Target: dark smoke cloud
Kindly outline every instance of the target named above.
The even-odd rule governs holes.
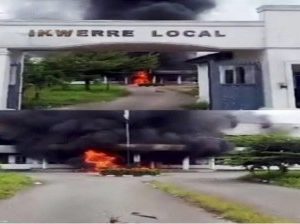
[[[18,112],[0,112],[0,136],[3,140],[15,142],[18,151],[23,154],[32,158],[67,159],[83,155],[86,150],[91,148],[105,150],[122,150],[121,145],[126,143],[125,126],[125,121],[123,116],[123,112],[109,111],[42,111],[22,111]],[[218,112],[160,111],[136,111],[131,113],[130,125],[131,127],[131,144],[161,144],[184,145],[187,152],[197,157],[219,155],[229,150],[233,147],[222,139],[222,134],[220,130],[224,128],[234,128],[237,124],[237,120],[229,114]]]
[[[116,20],[191,20],[195,19],[201,13],[207,10],[214,8],[216,4],[214,0],[91,0],[91,7],[90,11],[87,15],[87,19],[93,19]]]
[[[198,15],[205,11],[215,7],[215,0],[1,0],[0,5],[0,18],[29,19],[50,19],[59,20],[64,19],[68,20],[75,19],[94,19],[117,20],[190,20],[195,19]]]

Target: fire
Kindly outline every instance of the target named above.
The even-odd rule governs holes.
[[[115,157],[106,153],[102,152],[98,152],[94,150],[90,150],[86,152],[85,153],[85,162],[94,166],[95,171],[98,171],[109,168],[117,168],[118,166],[117,161],[117,157]]]
[[[134,84],[139,85],[147,84],[151,84],[152,83],[151,78],[149,73],[145,71],[139,71],[135,73],[134,78]]]

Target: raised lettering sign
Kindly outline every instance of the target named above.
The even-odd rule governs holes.
[[[70,37],[74,36],[81,37],[106,37],[110,38],[117,37],[117,38],[122,37],[135,37],[135,31],[133,30],[77,30],[68,29],[70,30],[60,29],[48,29],[42,30],[44,29],[35,30],[31,29],[33,30],[29,30],[28,36],[31,37]],[[181,31],[177,30],[167,30],[165,31],[153,30],[149,32],[151,37],[160,38],[167,38],[165,37],[174,38],[182,37],[195,38],[201,38],[226,37],[227,35],[223,33],[219,30],[185,30]]]

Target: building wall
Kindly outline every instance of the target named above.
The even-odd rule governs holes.
[[[300,31],[296,26],[298,21],[300,21],[300,6],[269,6],[267,7],[262,7],[259,11],[261,15],[261,19],[264,21],[265,27],[265,46],[266,48],[263,57],[263,68],[265,88],[266,106],[270,108],[295,108],[294,90],[292,74],[288,71],[287,65],[289,61],[297,61],[300,65]],[[281,84],[287,85],[287,88],[280,88]]]
[[[210,90],[209,73],[209,67],[208,63],[204,63],[197,66],[198,72],[198,78],[199,96],[199,101],[201,102],[205,102],[210,103]]]

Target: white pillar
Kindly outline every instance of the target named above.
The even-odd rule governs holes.
[[[162,76],[160,79],[160,84],[164,84],[164,78]]]
[[[9,84],[10,66],[10,52],[6,49],[0,48],[0,110],[4,110],[7,109],[7,105],[8,89]]]
[[[129,80],[127,76],[124,78],[124,82],[126,86],[127,85],[129,84]]]
[[[182,76],[180,75],[178,75],[177,80],[177,84],[180,85],[182,84]]]
[[[47,169],[48,168],[47,164],[48,166],[47,160],[45,159],[43,159],[42,164],[42,169]]]
[[[16,156],[14,155],[9,155],[8,158],[8,163],[11,164],[16,164]]]
[[[155,169],[156,168],[155,163],[156,162],[151,161],[150,166],[151,169]]]
[[[21,110],[22,102],[23,79],[24,65],[24,53],[21,51],[11,51],[10,64],[10,79],[9,84],[12,87],[8,93],[9,95],[8,100],[9,98],[9,108],[14,109]]]
[[[133,159],[134,163],[140,163],[141,161],[141,155],[139,154],[135,154]]]
[[[215,165],[215,158],[210,158],[209,161],[209,168],[212,170],[216,170]]]
[[[157,80],[157,77],[155,76],[153,76],[152,83],[155,84],[156,84]]]
[[[182,165],[182,169],[186,171],[190,170],[190,159],[191,158],[187,157],[183,159]]]
[[[104,76],[103,79],[103,84],[107,84],[108,83],[108,79],[107,76]]]
[[[199,93],[198,97],[199,97],[198,101],[201,102],[205,102],[209,103],[210,101],[210,93],[209,76],[209,65],[205,63],[197,66],[198,70],[198,83]]]

